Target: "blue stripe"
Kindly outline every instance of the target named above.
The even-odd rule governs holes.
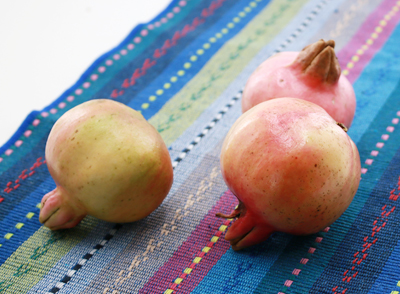
[[[393,250],[388,258],[386,263],[382,269],[381,272],[369,291],[368,294],[380,294],[384,293],[389,294],[393,291],[400,291],[400,286],[396,284],[400,281],[400,241],[398,241],[396,246]]]
[[[400,26],[397,26],[390,37],[382,48],[365,68],[359,78],[354,82],[353,86],[356,94],[357,102],[356,112],[353,123],[348,132],[349,135],[356,144],[360,141],[363,135],[368,129],[387,99],[395,89],[400,80],[400,53],[398,49],[398,41],[400,37]]]
[[[34,169],[35,173],[24,180],[19,178],[23,170],[27,170],[26,175],[31,172],[30,168],[32,167],[38,158],[42,157],[42,162],[44,159],[44,148],[46,140],[44,138],[31,152],[26,154],[22,159],[21,157],[20,165],[11,167],[2,174],[0,178],[0,184],[1,194],[4,199],[0,206],[0,221],[4,219],[9,212],[19,205],[20,202],[27,197],[35,190],[37,186],[41,184],[43,180],[47,177],[48,173],[46,165],[43,165]],[[13,187],[17,184],[14,182],[18,179],[20,182],[20,188],[12,190],[10,193],[3,192],[9,182],[12,183],[11,187]],[[20,148],[30,148],[30,146],[22,144]],[[43,149],[39,150],[41,146]]]
[[[345,287],[351,293],[366,293],[374,282],[377,277],[371,276],[371,272],[380,272],[386,261],[397,243],[397,240],[392,236],[397,236],[400,232],[400,228],[398,224],[400,220],[400,214],[397,207],[389,216],[385,226],[373,237],[371,236],[375,225],[379,227],[383,222],[380,217],[385,204],[389,210],[398,203],[390,200],[389,201],[390,191],[398,186],[398,181],[400,173],[400,149],[396,150],[399,146],[400,140],[393,137],[387,147],[392,150],[379,159],[383,164],[377,165],[374,172],[368,172],[362,179],[359,191],[352,204],[340,220],[333,227],[338,227],[347,233],[343,238],[338,234],[331,234],[330,238],[337,237],[335,241],[342,240],[341,243],[333,247],[337,249],[332,257],[329,253],[325,258],[319,258],[319,263],[324,263],[323,259],[331,258],[329,262],[324,268],[324,271],[314,284],[311,293],[320,293],[321,289],[330,289],[338,285]],[[351,283],[342,283],[343,275],[346,270],[351,269],[354,265],[353,261],[358,255],[358,258],[362,257],[364,253],[369,254],[366,258],[360,265],[356,265],[355,271],[350,271],[351,275],[358,271],[356,278],[352,278]],[[366,247],[362,246],[367,242],[363,239],[367,236],[370,243],[377,237],[377,241],[365,252],[361,251]],[[392,149],[397,152],[394,157]],[[374,225],[375,219],[379,221]],[[340,250],[345,247],[347,250]],[[360,253],[355,257],[356,252]],[[327,242],[327,246],[332,244]],[[323,281],[324,286],[320,286]],[[390,162],[389,166],[386,162]],[[379,177],[379,181],[375,180]]]
[[[48,174],[46,173],[44,181],[25,197],[18,205],[8,212],[0,223],[0,244],[3,244],[0,248],[0,265],[4,263],[7,258],[24,242],[42,226],[38,220],[40,210],[35,206],[40,202],[43,195],[54,188],[55,186],[54,182]],[[20,222],[25,224],[21,229],[15,228],[15,225]],[[27,213],[34,212],[36,214],[30,219],[26,218]],[[13,233],[14,235],[9,239],[5,239],[4,236],[8,233]],[[22,186],[18,190],[23,190]]]

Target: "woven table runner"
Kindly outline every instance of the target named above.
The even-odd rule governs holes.
[[[71,88],[41,111],[33,111],[6,144],[0,148],[0,293],[236,293],[325,293],[336,294],[363,293],[400,294],[400,209],[396,206],[400,193],[400,137],[399,133],[400,105],[400,0],[174,0],[162,13],[149,23],[138,26],[115,48],[95,61]],[[335,48],[343,73],[353,85],[357,99],[356,115],[348,133],[359,149],[362,168],[362,177],[358,191],[351,205],[337,221],[317,234],[299,237],[277,232],[261,244],[236,252],[223,237],[232,221],[215,217],[216,212],[229,214],[239,202],[225,185],[220,171],[219,158],[222,143],[229,129],[241,113],[240,99],[245,82],[258,65],[273,54],[283,51],[297,51],[321,38],[336,40]],[[137,222],[124,224],[110,223],[88,216],[75,228],[53,232],[40,224],[38,219],[41,197],[56,187],[45,163],[45,146],[51,127],[63,113],[82,102],[99,98],[106,98],[121,102],[139,111],[158,130],[168,146],[174,169],[174,182],[169,194],[160,207],[147,217]]]

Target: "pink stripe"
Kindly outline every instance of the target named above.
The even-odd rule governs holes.
[[[377,39],[373,39],[373,44],[368,46],[368,49],[364,51],[364,53],[360,55],[357,54],[357,50],[362,48],[366,41],[371,38],[371,34],[375,32],[375,28],[379,26],[379,23],[397,2],[396,0],[384,0],[381,4],[373,13],[371,13],[349,43],[337,54],[342,70],[346,69],[347,64],[349,63],[354,55],[358,55],[359,60],[354,63],[354,67],[350,69],[347,77],[352,84],[359,76],[366,65],[382,47],[389,37],[396,26],[400,19],[400,11],[393,15],[391,19],[386,21],[387,23],[383,28],[382,32],[379,33]]]
[[[163,293],[172,286],[180,293],[189,293],[195,288],[208,272],[226,252],[230,246],[229,242],[224,240],[224,234],[221,235],[219,240],[212,246],[208,253],[205,253],[200,262],[194,265],[192,272],[187,275],[183,274],[184,268],[192,267],[194,259],[203,248],[210,244],[210,239],[217,235],[219,227],[227,220],[218,218],[214,215],[218,212],[229,214],[238,202],[235,196],[229,190],[222,195],[220,199],[216,204],[201,221],[196,228],[186,240],[173,254],[169,259],[149,280],[138,293],[146,293],[150,290],[156,293]],[[179,277],[184,277],[182,282],[178,285],[174,286],[174,280]]]

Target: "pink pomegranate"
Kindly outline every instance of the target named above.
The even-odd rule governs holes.
[[[66,112],[55,124],[50,132],[46,146],[46,161],[50,172],[56,184],[56,188],[43,197],[39,220],[52,230],[75,227],[87,214],[111,222],[132,222],[146,217],[160,205],[170,190],[173,179],[173,170],[170,156],[163,140],[155,128],[148,123],[140,113],[120,103],[105,99],[99,99],[83,103]]]
[[[334,51],[335,42],[331,40],[327,41],[321,40],[306,47],[300,52],[285,52],[279,53],[269,58],[260,65],[250,77],[247,82],[242,97],[242,111],[244,112],[261,102],[280,97],[293,97],[306,100],[317,104],[326,110],[337,122],[341,122],[348,128],[350,127],[355,113],[356,101],[355,94],[352,86],[346,77],[341,74],[341,70]]]
[[[349,206],[358,188],[361,170],[359,154],[356,146],[347,134],[344,126],[336,123],[326,111],[316,104],[296,98],[277,98],[260,103],[243,114],[234,124],[225,138],[221,153],[221,168],[224,179],[228,187],[239,200],[239,205],[230,215],[216,214],[222,217],[236,219],[224,237],[231,242],[233,249],[238,250],[264,241],[274,232],[278,231],[298,235],[305,235],[318,232],[333,223]]]

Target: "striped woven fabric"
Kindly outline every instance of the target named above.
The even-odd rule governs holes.
[[[0,148],[0,293],[273,293],[277,294],[302,293],[373,293],[399,294],[400,288],[400,210],[397,206],[400,189],[400,137],[399,133],[400,105],[400,0],[174,0],[159,16],[147,24],[136,27],[120,45],[94,62],[73,86],[46,108],[31,113],[9,141]],[[223,182],[219,165],[219,154],[222,142],[231,126],[241,113],[240,101],[242,90],[248,77],[263,60],[280,51],[297,51],[321,38],[336,40],[335,49],[343,72],[353,85],[357,98],[356,116],[348,133],[359,149],[362,167],[362,177],[359,189],[351,205],[336,222],[317,234],[299,237],[277,232],[263,243],[238,252],[233,251],[224,236],[231,221],[215,217],[216,212],[230,213],[238,201]],[[160,207],[144,219],[134,223],[120,224],[110,223],[88,216],[75,228],[52,232],[38,222],[41,197],[56,187],[46,167],[44,149],[51,127],[62,114],[78,104],[95,98],[107,98],[121,102],[137,110],[158,130],[168,146],[174,168],[174,182],[169,194]]]

